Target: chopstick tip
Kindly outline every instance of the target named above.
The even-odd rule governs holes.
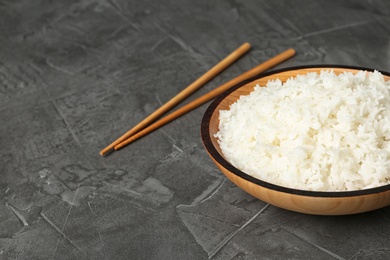
[[[101,151],[100,152],[101,157],[102,156],[106,156],[114,151],[114,149],[113,148],[107,149],[108,148],[104,149]]]
[[[293,57],[296,53],[296,50],[292,48],[291,48],[286,51],[289,51],[292,55]]]
[[[250,49],[251,45],[249,42],[248,42],[244,42],[243,45],[249,47]]]

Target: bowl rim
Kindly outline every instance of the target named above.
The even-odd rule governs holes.
[[[272,75],[289,71],[305,69],[314,69],[319,68],[330,69],[334,68],[341,69],[348,69],[368,71],[370,72],[377,71],[382,74],[390,77],[390,73],[385,71],[369,68],[357,66],[322,64],[315,64],[317,65],[301,66],[296,66],[278,69],[259,74],[241,82],[232,87],[215,98],[213,102],[209,105],[204,114],[201,123],[201,136],[204,146],[212,158],[216,161],[223,167],[235,175],[245,180],[268,189],[290,194],[314,197],[349,197],[367,195],[371,195],[388,191],[390,190],[390,184],[377,187],[359,190],[347,191],[312,191],[292,188],[278,185],[258,179],[240,170],[231,164],[217,151],[212,142],[212,138],[209,133],[209,124],[212,115],[219,104],[231,93],[237,89],[255,80]]]

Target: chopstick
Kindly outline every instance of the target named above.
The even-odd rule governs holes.
[[[177,118],[192,110],[210,100],[216,97],[233,86],[245,80],[257,75],[294,56],[296,52],[294,49],[289,49],[285,51],[265,62],[257,66],[246,72],[227,82],[215,89],[211,91],[199,98],[193,101],[156,122],[150,125],[127,139],[114,147],[115,150],[118,150],[142,137]]]
[[[183,90],[142,121],[135,126],[100,152],[100,156],[105,154],[112,150],[115,146],[124,141],[144,128],[150,124],[158,118],[191,94],[209,81],[221,72],[232,64],[246,53],[252,46],[248,43],[244,43],[238,48],[204,74]]]

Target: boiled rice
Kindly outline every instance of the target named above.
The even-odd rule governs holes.
[[[216,135],[224,156],[237,168],[259,179],[283,186],[300,189],[319,191],[344,191],[365,189],[390,184],[390,81],[385,81],[383,75],[377,71],[371,72],[359,71],[356,75],[346,71],[338,76],[332,71],[323,70],[318,74],[314,72],[292,78],[283,83],[279,80],[269,81],[264,88],[257,85],[249,95],[242,96],[226,110],[220,111],[219,120],[219,131]]]

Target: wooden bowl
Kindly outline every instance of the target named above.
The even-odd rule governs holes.
[[[219,111],[229,109],[229,106],[237,100],[240,96],[249,94],[255,85],[265,86],[268,81],[277,78],[284,82],[289,78],[294,77],[299,74],[303,75],[309,72],[318,72],[331,69],[337,74],[347,71],[355,73],[360,70],[373,71],[372,69],[353,67],[327,66],[298,67],[274,71],[256,76],[233,87],[215,99],[205,112],[201,125],[201,134],[204,145],[210,157],[225,176],[239,187],[256,198],[281,208],[298,212],[319,215],[345,215],[365,212],[381,208],[390,205],[390,184],[388,185],[362,190],[334,192],[301,190],[281,186],[260,180],[245,173],[236,168],[227,161],[222,153],[216,138],[213,136],[218,132],[219,120]],[[384,76],[386,80],[390,80],[390,73],[380,71]]]

